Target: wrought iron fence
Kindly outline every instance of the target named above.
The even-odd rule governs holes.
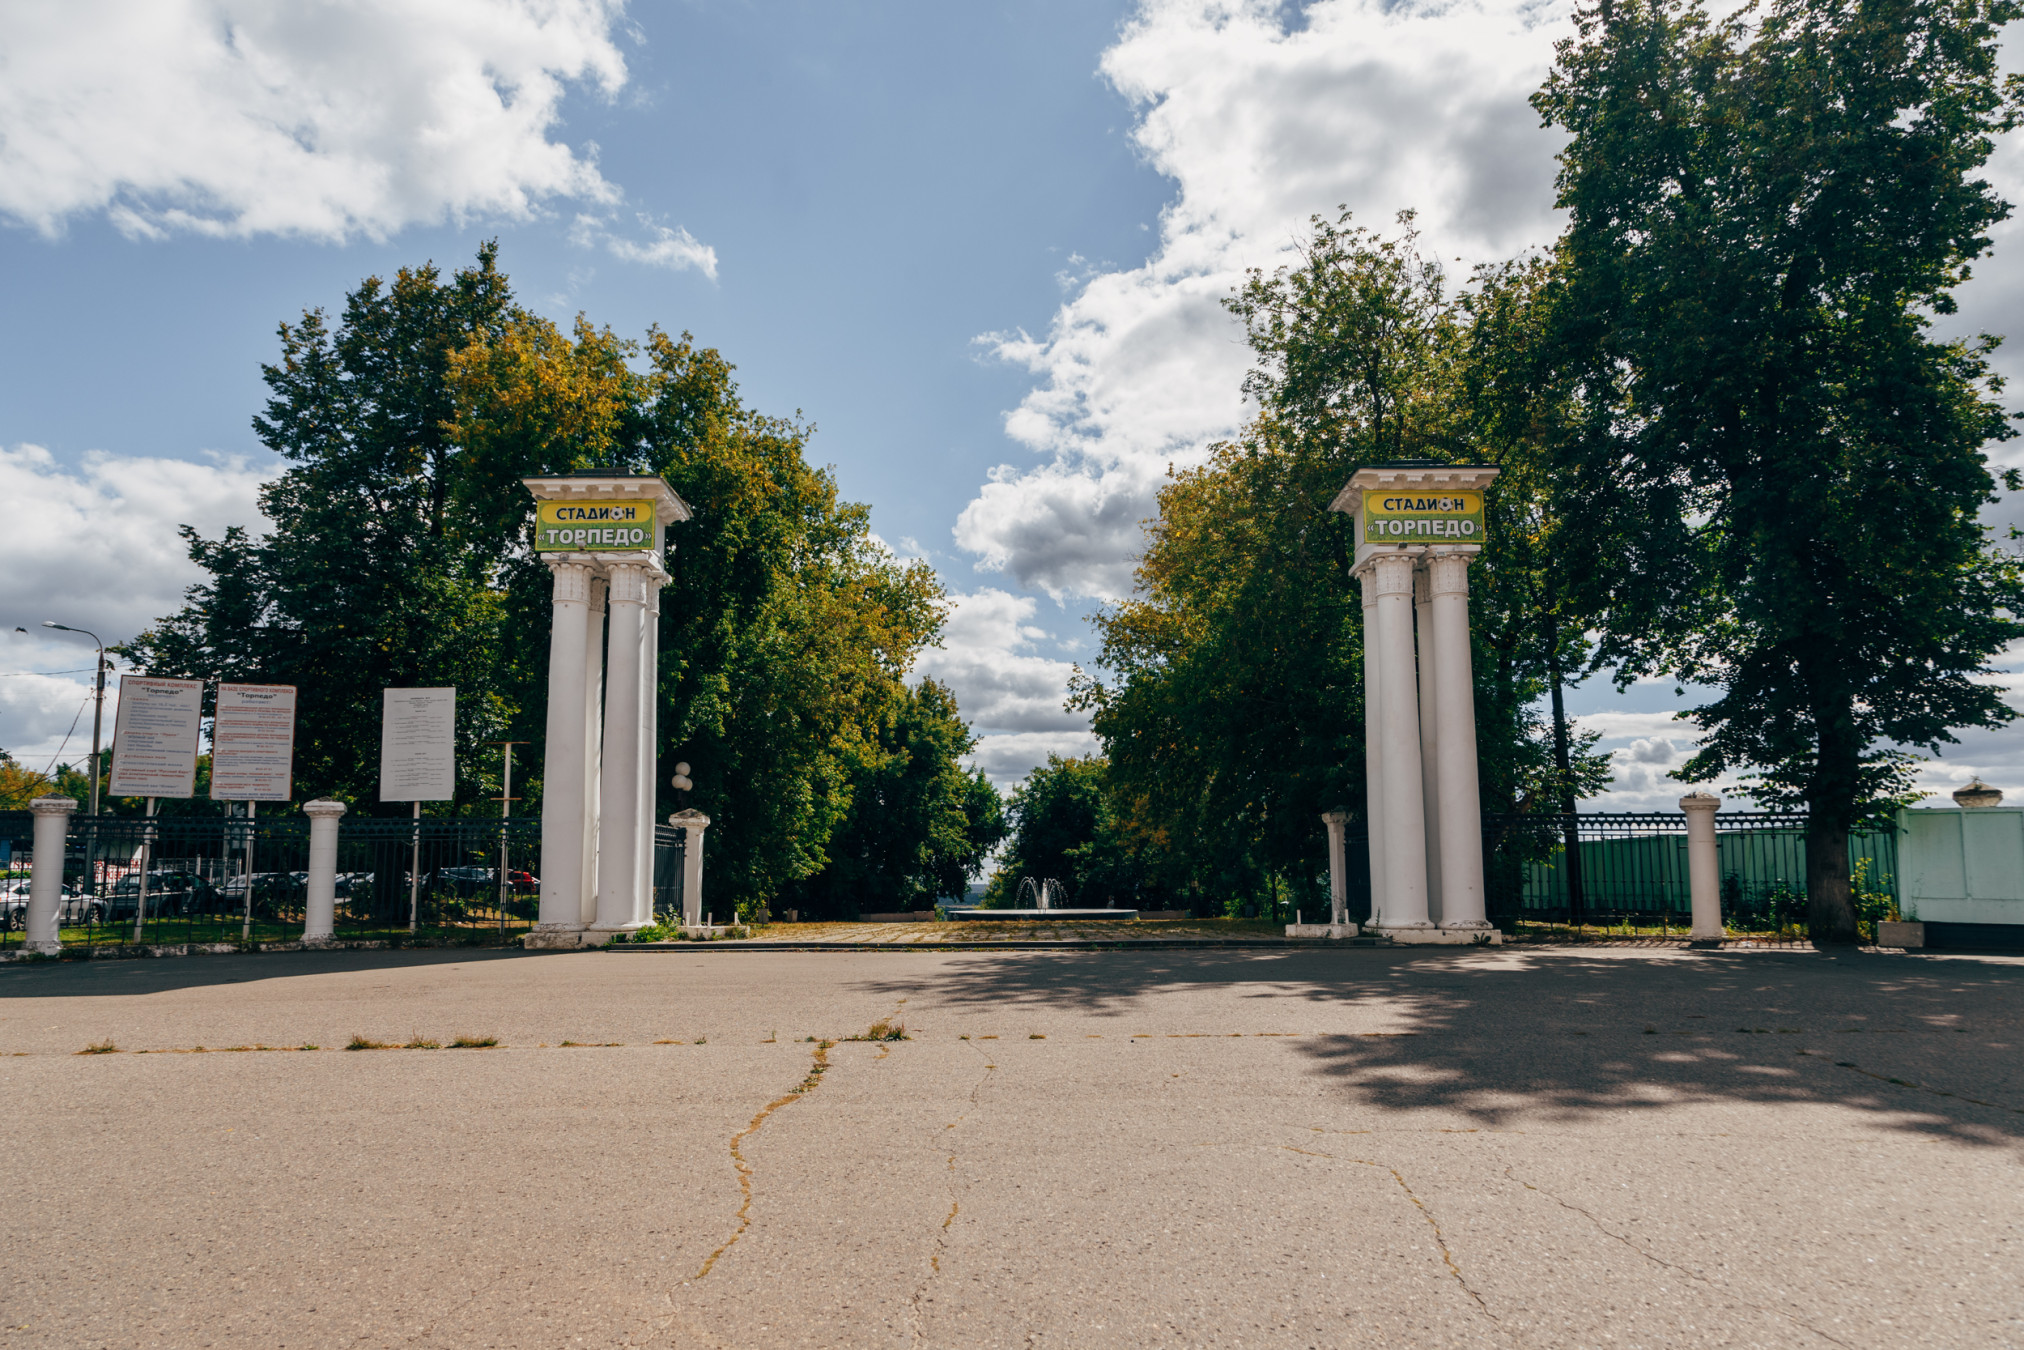
[[[188,816],[70,818],[66,843],[59,934],[67,945],[227,943],[293,940],[301,936],[306,904],[309,821],[296,815],[251,819]],[[340,822],[334,928],[338,940],[431,937],[470,941],[512,941],[536,920],[538,906],[540,821],[531,817],[511,820],[351,818]],[[0,837],[11,841],[14,866],[0,897],[0,946],[22,942],[28,896],[26,857],[33,847],[29,812],[0,812]]]
[[[681,923],[684,894],[687,830],[658,824],[654,829],[653,873],[653,910],[656,922],[676,926]]]

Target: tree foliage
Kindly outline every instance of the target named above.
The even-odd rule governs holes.
[[[1779,0],[1718,20],[1682,0],[1610,0],[1583,11],[1535,105],[1572,138],[1562,156],[1559,204],[1569,213],[1550,301],[1552,398],[1569,416],[1556,447],[1557,556],[1623,679],[1656,672],[1717,687],[1721,697],[1689,713],[1706,735],[1683,775],[1693,781],[1755,766],[1754,795],[1807,809],[1810,928],[1820,940],[1854,940],[1846,833],[1865,811],[1905,798],[1909,746],[1935,750],[1960,726],[1994,726],[2013,715],[1982,676],[1990,656],[2019,634],[2020,571],[1977,522],[1995,487],[1981,447],[2011,435],[1987,361],[1997,339],[1941,340],[1932,328],[2009,208],[1976,173],[2018,114],[2017,85],[1996,75],[1997,32],[2024,10],[2008,0]]]
[[[660,633],[659,757],[693,764],[696,805],[712,816],[710,869],[716,885],[754,906],[799,885],[807,909],[881,907],[955,889],[997,838],[996,807],[955,764],[970,742],[946,689],[906,684],[916,653],[939,636],[942,592],[925,565],[901,566],[871,535],[866,508],[840,499],[833,476],[804,459],[811,426],[749,409],[720,353],[655,329],[637,343],[579,318],[568,332],[518,306],[488,244],[474,265],[445,278],[431,265],[364,282],[333,326],[319,310],[280,328],[281,361],[263,369],[272,395],[255,429],[290,464],[262,493],[270,534],[185,535],[208,578],[127,652],[151,674],[298,684],[297,785],[303,793],[375,802],[381,686],[450,685],[458,687],[459,809],[480,809],[496,791],[496,737],[531,742],[520,763],[540,764],[551,576],[532,552],[532,503],[521,478],[591,469],[660,474],[696,509],[693,521],[671,527]],[[530,810],[539,799],[539,773],[515,780]],[[668,773],[657,772],[661,813],[674,807]],[[896,832],[920,826],[909,852]]]

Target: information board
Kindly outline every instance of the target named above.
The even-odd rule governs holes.
[[[1485,542],[1483,494],[1475,490],[1366,489],[1363,495],[1363,544],[1481,544]]]
[[[539,552],[576,551],[650,551],[655,548],[655,503],[650,500],[605,501],[538,501],[534,548]]]
[[[437,801],[453,799],[455,786],[455,687],[384,689],[380,780],[381,801]]]
[[[292,795],[292,748],[297,696],[296,686],[220,684],[218,691],[213,733],[211,798],[221,800],[288,801]]]
[[[109,790],[114,797],[188,798],[193,796],[201,722],[203,681],[120,676]]]

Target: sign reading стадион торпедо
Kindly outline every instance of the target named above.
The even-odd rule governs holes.
[[[1482,544],[1485,540],[1483,493],[1474,490],[1366,489],[1363,494],[1363,544]]]
[[[567,552],[651,550],[656,547],[655,506],[651,500],[593,501],[541,501],[537,503],[535,552]]]

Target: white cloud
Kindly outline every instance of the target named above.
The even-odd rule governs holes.
[[[84,670],[83,674],[0,676],[0,744],[30,762],[33,754],[53,754],[88,683],[92,649],[85,640],[40,629],[46,618],[95,632],[107,643],[121,642],[180,606],[184,588],[201,577],[176,530],[187,522],[212,538],[234,523],[261,534],[267,526],[256,505],[259,485],[274,472],[241,458],[214,457],[208,462],[89,453],[75,470],[64,466],[43,446],[0,447],[0,500],[9,504],[5,567],[0,570],[0,663],[7,672]],[[74,741],[66,757],[79,753]]]
[[[30,0],[6,7],[0,38],[0,212],[53,236],[74,216],[102,212],[132,236],[153,236],[181,230],[232,237],[271,233],[331,240],[386,236],[408,225],[483,216],[524,218],[555,196],[613,202],[619,194],[597,171],[594,145],[579,150],[550,139],[566,89],[574,81],[614,93],[627,78],[613,35],[623,0],[356,0],[352,3],[276,4],[253,0]]]
[[[1097,745],[1084,715],[1067,711],[1063,705],[1073,664],[1037,654],[1036,647],[1051,640],[1045,630],[1032,624],[1037,601],[989,587],[972,594],[953,596],[942,647],[927,650],[917,662],[917,670],[950,686],[961,711],[979,735],[973,761],[1003,788],[1052,754],[1077,755],[1092,753]]]
[[[602,247],[613,256],[627,262],[667,268],[672,271],[695,269],[713,280],[717,279],[718,261],[714,248],[697,240],[687,229],[664,227],[642,213],[636,219],[650,238],[645,244],[611,232],[605,219],[591,215],[578,215],[570,233],[570,241],[581,247]]]
[[[1389,228],[1397,210],[1417,207],[1428,244],[1442,255],[1486,262],[1551,239],[1558,225],[1550,208],[1555,138],[1524,102],[1548,68],[1565,4],[1472,0],[1431,11],[1366,0],[1319,0],[1305,9],[1305,27],[1288,32],[1279,0],[1148,0],[1103,60],[1103,73],[1143,110],[1134,138],[1151,163],[1177,183],[1153,256],[1141,267],[1096,275],[1059,309],[1045,337],[997,333],[981,339],[997,356],[1026,366],[1040,381],[1005,421],[1009,436],[1045,457],[1037,467],[1001,466],[959,518],[954,537],[983,565],[1053,594],[1113,598],[1128,591],[1139,522],[1153,514],[1153,494],[1169,463],[1190,463],[1208,442],[1235,431],[1243,417],[1239,386],[1250,359],[1238,326],[1220,305],[1250,267],[1273,268],[1289,261],[1310,217],[1346,202],[1366,225]]]

